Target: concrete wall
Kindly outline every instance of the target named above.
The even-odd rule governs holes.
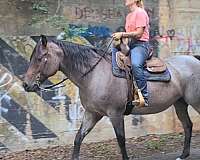
[[[69,32],[68,40],[78,43],[97,45],[111,34],[115,29],[124,24],[124,18],[127,12],[121,0],[103,0],[99,1],[95,0],[56,0],[41,1],[37,0],[14,0],[10,1],[2,0],[0,2],[1,9],[0,14],[0,105],[1,116],[0,121],[0,149],[13,151],[28,148],[46,147],[46,146],[62,144],[72,144],[76,132],[80,125],[81,118],[84,111],[81,105],[78,95],[78,89],[69,81],[65,82],[66,87],[52,91],[36,93],[26,93],[21,86],[22,81],[21,76],[26,71],[31,53],[37,41],[37,35],[44,34],[51,36],[56,36],[61,32],[63,27]],[[198,26],[200,21],[198,16],[200,5],[198,0],[185,0],[181,1],[161,0],[146,0],[145,3],[151,22],[151,43],[154,48],[155,54],[161,57],[166,57],[177,54],[199,54],[199,33]],[[153,133],[168,133],[182,130],[172,107],[166,111],[160,114],[145,116],[130,116],[126,117],[126,132],[127,137],[138,136]],[[109,121],[106,117],[100,122],[84,142],[99,141],[115,137]],[[200,120],[199,116],[194,110],[190,109],[195,129],[200,129],[198,124]],[[50,78],[46,85],[56,83],[65,76],[61,73],[57,73],[54,77]]]
[[[41,1],[35,0],[17,0],[11,1],[3,0],[0,2],[1,8],[0,15],[1,19],[0,28],[1,28],[0,32],[5,35],[33,35],[42,33],[45,34],[53,35],[57,34],[60,30],[60,26],[67,24],[94,25],[104,25],[108,26],[113,29],[124,23],[125,9],[123,5],[120,0],[112,0],[108,1],[104,0],[100,1],[95,0],[91,1],[87,0],[78,1],[66,0],[56,0],[58,1],[50,0]]]

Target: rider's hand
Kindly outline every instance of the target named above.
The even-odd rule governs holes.
[[[118,40],[122,38],[123,34],[123,32],[115,32],[117,33],[113,33],[112,36],[115,40]]]

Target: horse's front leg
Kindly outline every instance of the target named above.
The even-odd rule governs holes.
[[[74,148],[72,158],[72,160],[79,160],[80,147],[82,142],[84,138],[92,129],[95,125],[102,117],[102,116],[96,113],[92,112],[85,111],[81,126],[77,134],[76,135],[74,142]]]
[[[125,136],[124,121],[124,116],[122,115],[111,115],[113,116],[109,116],[112,124],[115,131],[115,132],[119,146],[121,150],[123,160],[128,160],[129,158],[127,154],[125,143]]]

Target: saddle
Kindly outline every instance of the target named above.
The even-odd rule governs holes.
[[[129,45],[131,41],[131,39],[129,38],[121,38],[121,39],[113,41],[113,45],[119,50],[116,54],[116,60],[117,64],[120,69],[125,70],[125,69],[127,65],[130,69],[131,67],[131,60],[129,55],[129,51],[130,51]],[[165,63],[160,58],[154,57],[153,56],[153,49],[150,49],[149,57],[144,66],[148,72],[149,71],[151,73],[161,73],[165,71],[166,71],[167,68]]]
[[[114,41],[113,45],[119,50],[116,54],[116,60],[117,64],[120,69],[125,71],[128,87],[128,101],[127,105],[130,102],[135,102],[135,104],[132,104],[140,107],[144,106],[145,101],[139,88],[138,88],[133,76],[131,72],[131,60],[129,52],[130,48],[129,49],[129,44],[130,40],[127,38],[123,38],[120,40]],[[156,74],[165,72],[167,69],[167,67],[165,63],[160,58],[154,57],[153,56],[153,50],[150,50],[149,57],[144,66],[144,67],[148,72],[152,73],[156,73]]]
[[[150,56],[150,57],[146,62],[144,66],[147,71],[151,73],[159,73],[157,74],[165,72],[167,68],[166,64],[161,59],[156,57]],[[123,52],[119,51],[116,54],[116,60],[117,64],[120,69],[124,70],[128,67],[131,68],[131,61],[130,56],[126,56]],[[153,54],[151,53],[150,53],[151,55]]]

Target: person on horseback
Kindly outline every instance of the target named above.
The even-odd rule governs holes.
[[[149,57],[149,17],[147,13],[144,9],[144,6],[142,0],[125,0],[125,5],[130,9],[130,13],[126,16],[126,21],[125,26],[126,32],[117,32],[112,34],[112,37],[115,39],[127,38],[131,39],[132,42],[129,44],[131,57],[132,71],[132,73],[136,81],[138,87],[141,91],[144,99],[145,101],[145,106],[148,106],[148,99],[147,82],[146,78],[145,78],[143,70],[145,62]],[[119,51],[117,49],[113,47],[112,50],[112,56],[115,56],[117,51]]]

